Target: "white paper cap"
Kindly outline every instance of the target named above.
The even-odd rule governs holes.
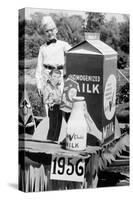
[[[44,16],[42,19],[42,26],[51,25],[54,27],[56,27],[56,24],[55,23],[51,17],[52,16]]]

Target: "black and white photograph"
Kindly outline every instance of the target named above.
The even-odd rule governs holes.
[[[58,9],[34,8],[27,7],[19,10],[18,17],[18,40],[19,46],[18,63],[19,67],[18,106],[18,152],[19,156],[18,165],[19,170],[18,175],[18,189],[24,192],[35,192],[52,191],[80,189],[100,188],[130,186],[130,171],[129,167],[130,161],[130,125],[129,121],[130,105],[129,101],[130,71],[129,45],[130,31],[130,15],[122,13],[111,13],[86,11]]]

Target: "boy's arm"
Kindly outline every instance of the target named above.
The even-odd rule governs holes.
[[[47,87],[45,87],[43,95],[44,104],[46,104],[50,106],[52,106],[53,102],[54,104],[53,94],[52,94],[50,89],[47,85]]]
[[[43,99],[45,104],[49,104],[48,103],[49,92],[50,92],[46,86],[43,93]]]
[[[55,102],[56,104],[60,104],[61,102],[62,95],[60,89],[55,95]]]

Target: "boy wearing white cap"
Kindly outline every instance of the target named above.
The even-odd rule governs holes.
[[[45,86],[49,77],[49,74],[52,69],[57,69],[61,71],[61,76],[60,83],[61,91],[63,91],[63,80],[65,59],[65,54],[71,47],[67,42],[59,40],[57,40],[56,35],[58,31],[54,21],[53,20],[50,16],[44,16],[42,20],[42,27],[46,36],[46,43],[40,47],[38,58],[38,62],[36,72],[36,78],[38,91],[40,95],[43,94],[43,89]]]

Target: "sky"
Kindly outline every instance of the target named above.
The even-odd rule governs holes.
[[[85,17],[85,11],[68,10],[63,10],[59,9],[61,10],[50,9],[34,8],[26,8],[26,10],[25,15],[26,19],[30,19],[30,15],[36,13],[36,12],[40,12],[45,14],[54,13],[61,13],[69,15],[67,16],[74,15],[81,15],[84,19]],[[113,17],[115,17],[118,22],[120,22],[124,20],[123,17],[123,15],[119,13],[105,13],[105,16],[107,20],[109,20]]]

